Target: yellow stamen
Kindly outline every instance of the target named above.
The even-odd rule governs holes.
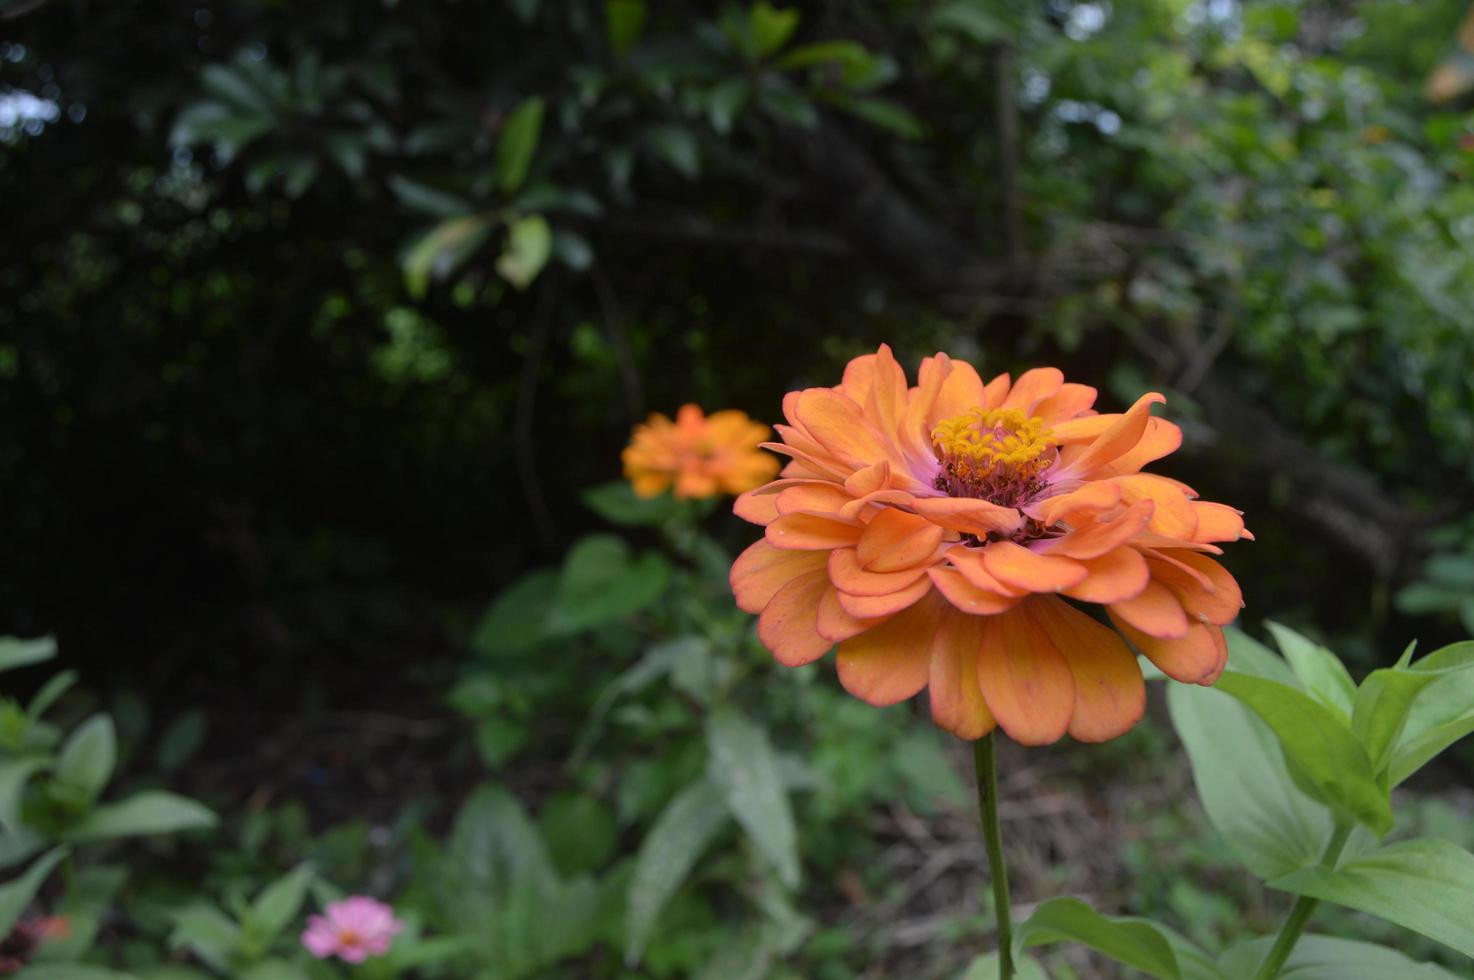
[[[991,409],[975,408],[966,413],[940,422],[932,431],[933,442],[943,455],[970,460],[976,468],[985,473],[1001,467],[1009,467],[1016,470],[1030,468],[1053,446],[1052,431],[1044,427],[1043,419],[1027,416],[1019,409]]]

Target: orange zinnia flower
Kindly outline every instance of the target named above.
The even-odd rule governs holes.
[[[738,497],[735,512],[767,531],[734,562],[730,580],[740,608],[760,615],[758,636],[782,664],[796,666],[816,660],[838,643],[837,667],[844,688],[873,705],[894,704],[928,689],[935,723],[963,738],[978,739],[998,725],[1018,742],[1043,745],[1068,733],[1083,741],[1102,741],[1125,733],[1144,712],[1144,679],[1122,633],[1170,678],[1211,685],[1228,655],[1221,627],[1234,619],[1243,603],[1236,580],[1208,556],[1222,553],[1213,543],[1250,537],[1237,510],[1197,499],[1190,487],[1139,470],[1180,446],[1181,430],[1149,412],[1164,396],[1146,393],[1125,414],[1096,414],[1096,389],[1066,382],[1057,368],[1034,368],[1013,381],[1005,373],[984,384],[972,366],[938,354],[924,360],[914,388],[885,345],[878,352],[851,360],[838,387],[791,391],[783,402],[788,423],[770,448],[791,457],[780,479]],[[1105,606],[1114,631],[1062,598]]]
[[[631,442],[622,453],[625,474],[638,497],[655,497],[674,484],[674,495],[682,499],[704,499],[720,493],[739,494],[771,480],[779,470],[779,460],[758,448],[772,434],[770,428],[752,420],[744,413],[736,410],[717,411],[707,418],[699,406],[689,403],[679,409],[675,422],[659,412],[650,415],[646,423],[635,428]]]

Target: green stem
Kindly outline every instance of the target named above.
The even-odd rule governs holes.
[[[998,784],[994,734],[990,733],[974,742],[974,753],[977,791],[982,829],[992,883],[998,939],[999,969],[999,980],[1012,980],[1014,973],[1010,903],[998,812]]]
[[[1274,980],[1288,959],[1320,900],[1306,896],[1300,896],[1282,925],[1274,944],[1254,976],[1254,980]],[[1352,828],[1350,823],[1339,823],[1319,863],[1322,867],[1333,868],[1345,845]]]

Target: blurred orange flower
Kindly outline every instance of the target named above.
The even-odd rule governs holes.
[[[839,681],[853,695],[878,706],[901,702],[928,688],[934,722],[964,739],[979,739],[997,725],[1021,744],[1051,743],[1067,733],[1083,741],[1101,741],[1121,735],[1138,721],[1144,709],[1144,679],[1123,635],[1170,678],[1210,685],[1224,668],[1227,651],[1222,629],[1243,607],[1239,585],[1211,556],[1222,552],[1214,543],[1250,537],[1237,509],[1198,500],[1190,487],[1140,469],[1180,447],[1181,430],[1149,412],[1164,396],[1149,392],[1123,414],[1097,414],[1095,388],[1067,382],[1057,368],[1034,368],[1014,380],[1004,373],[985,384],[971,366],[939,354],[925,359],[913,388],[887,346],[849,362],[840,386],[789,392],[779,442],[767,447],[791,457],[780,479],[739,496],[734,510],[767,531],[735,561],[730,578],[740,608],[759,615],[759,637],[781,663],[795,667],[818,659],[837,643]],[[1065,600],[1104,606],[1114,631]]]
[[[638,497],[656,497],[674,484],[674,496],[683,499],[702,499],[722,493],[739,494],[771,480],[779,471],[779,460],[758,447],[773,434],[771,429],[736,410],[717,411],[707,418],[699,406],[690,403],[680,408],[674,422],[660,412],[650,415],[646,423],[635,427],[631,442],[622,453],[625,475]]]

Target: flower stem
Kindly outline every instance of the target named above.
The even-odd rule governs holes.
[[[1011,980],[1014,976],[1011,917],[1008,885],[1003,853],[998,808],[998,784],[994,734],[990,733],[974,742],[974,754],[977,792],[983,836],[991,877],[998,938],[999,980]]]
[[[1284,922],[1271,949],[1254,976],[1254,980],[1274,980],[1288,959],[1312,915],[1319,903],[1318,899],[1303,895],[1298,898]],[[1321,867],[1334,868],[1352,829],[1351,823],[1338,823],[1320,862]]]

